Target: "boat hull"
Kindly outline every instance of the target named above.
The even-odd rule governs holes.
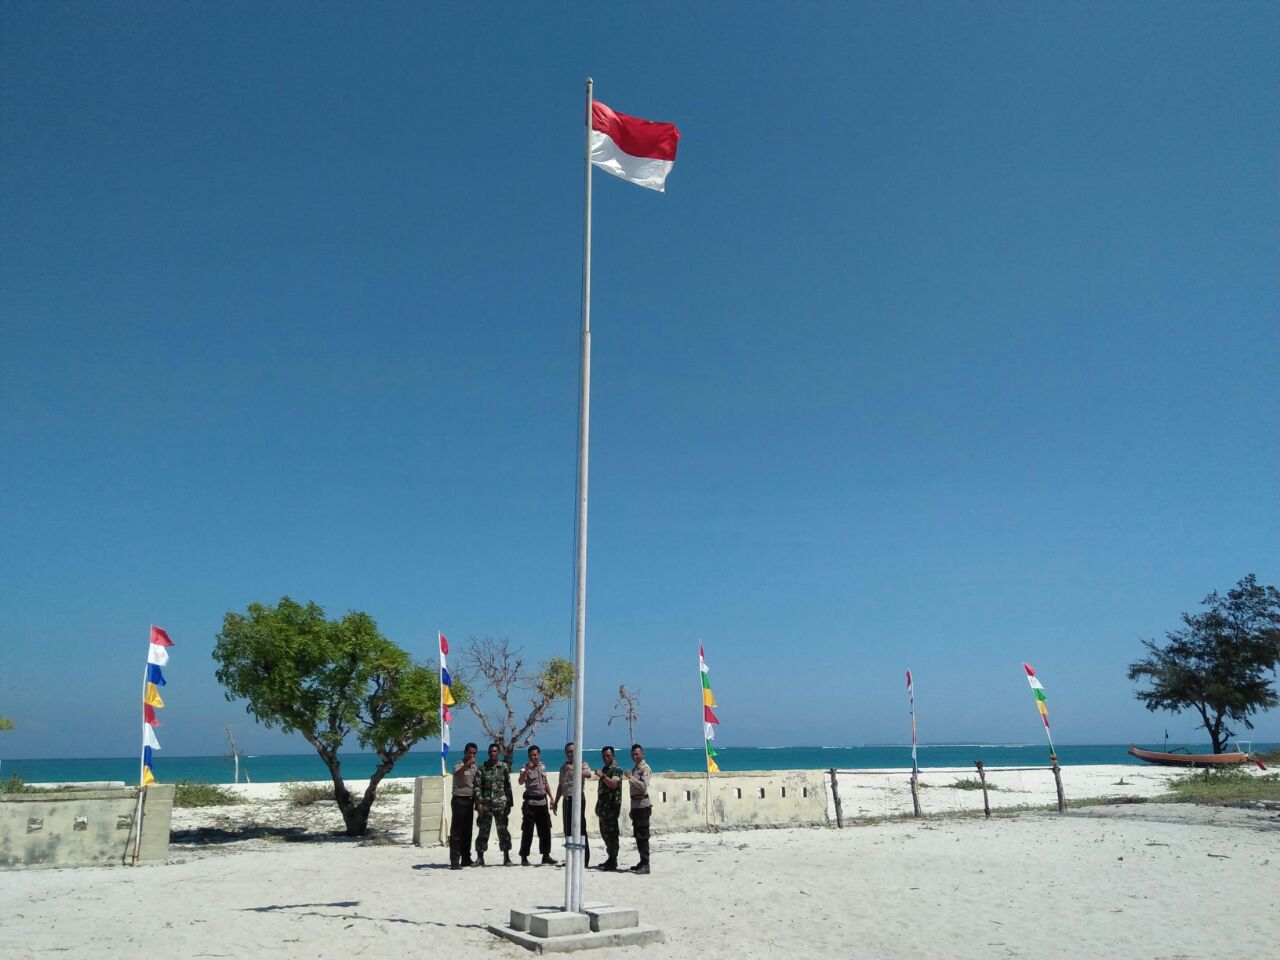
[[[1201,755],[1168,753],[1144,750],[1131,744],[1128,752],[1131,756],[1149,763],[1164,766],[1210,768],[1234,766],[1251,762],[1252,758],[1248,754],[1240,752]]]

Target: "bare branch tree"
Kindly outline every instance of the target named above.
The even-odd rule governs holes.
[[[473,692],[467,704],[493,742],[498,743],[506,761],[510,764],[516,751],[530,743],[538,728],[552,720],[554,703],[571,693],[573,681],[573,665],[563,658],[555,657],[541,662],[533,669],[527,668],[520,648],[512,648],[508,639],[496,641],[488,637],[481,639],[470,637],[465,654],[465,671]],[[519,698],[530,692],[529,711],[523,720],[518,720]],[[489,709],[484,703],[490,693],[497,702],[497,709]]]
[[[615,719],[623,719],[627,722],[629,734],[629,744],[636,743],[635,729],[639,716],[638,707],[640,691],[629,691],[623,683],[619,688],[618,698],[614,706],[622,711],[610,717],[608,722],[610,726]]]

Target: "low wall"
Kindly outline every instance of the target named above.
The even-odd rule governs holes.
[[[0,794],[0,868],[57,867],[122,864],[131,861],[134,836],[134,818],[138,795],[137,788],[113,790],[79,790],[13,794]],[[171,784],[156,784],[146,789],[140,861],[155,861],[167,859],[175,787]]]
[[[708,776],[694,773],[654,773],[649,793],[653,806],[652,833],[700,830],[810,825],[835,822],[827,818],[829,778],[825,771],[770,771],[724,772]],[[440,845],[443,785],[442,777],[422,777],[415,780],[413,827],[413,842],[420,846]],[[586,785],[587,836],[599,837],[599,825],[593,809],[598,786],[594,781]],[[512,790],[516,805],[511,814],[509,826],[517,845],[520,827],[520,800],[523,790],[512,776]],[[624,836],[629,834],[630,791],[624,783],[621,825]],[[555,834],[560,834],[560,816],[556,817]]]

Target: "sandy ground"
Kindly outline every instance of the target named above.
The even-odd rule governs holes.
[[[899,958],[1259,958],[1280,953],[1280,814],[1272,811],[1147,803],[1085,807],[1066,816],[1029,811],[992,818],[937,816],[847,827],[665,835],[654,839],[652,876],[589,873],[586,899],[639,907],[642,920],[666,931],[664,946],[610,949],[593,954],[689,958],[799,956]],[[375,837],[363,842],[332,837],[336,809],[298,808],[270,798],[274,789],[254,786],[261,800],[244,806],[176,812],[171,862],[147,867],[17,871],[0,876],[0,958],[167,957],[333,958],[406,956],[523,957],[529,954],[486,933],[485,924],[505,921],[509,908],[562,903],[565,871],[549,867],[448,870],[446,850],[406,844],[411,796],[391,797],[374,810]],[[632,847],[624,844],[623,863],[633,862]]]

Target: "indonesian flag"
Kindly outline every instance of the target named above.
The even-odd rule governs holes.
[[[615,112],[604,104],[593,100],[590,158],[593,164],[618,177],[641,186],[661,192],[665,191],[665,180],[674,163],[680,133],[674,124],[650,121]]]

